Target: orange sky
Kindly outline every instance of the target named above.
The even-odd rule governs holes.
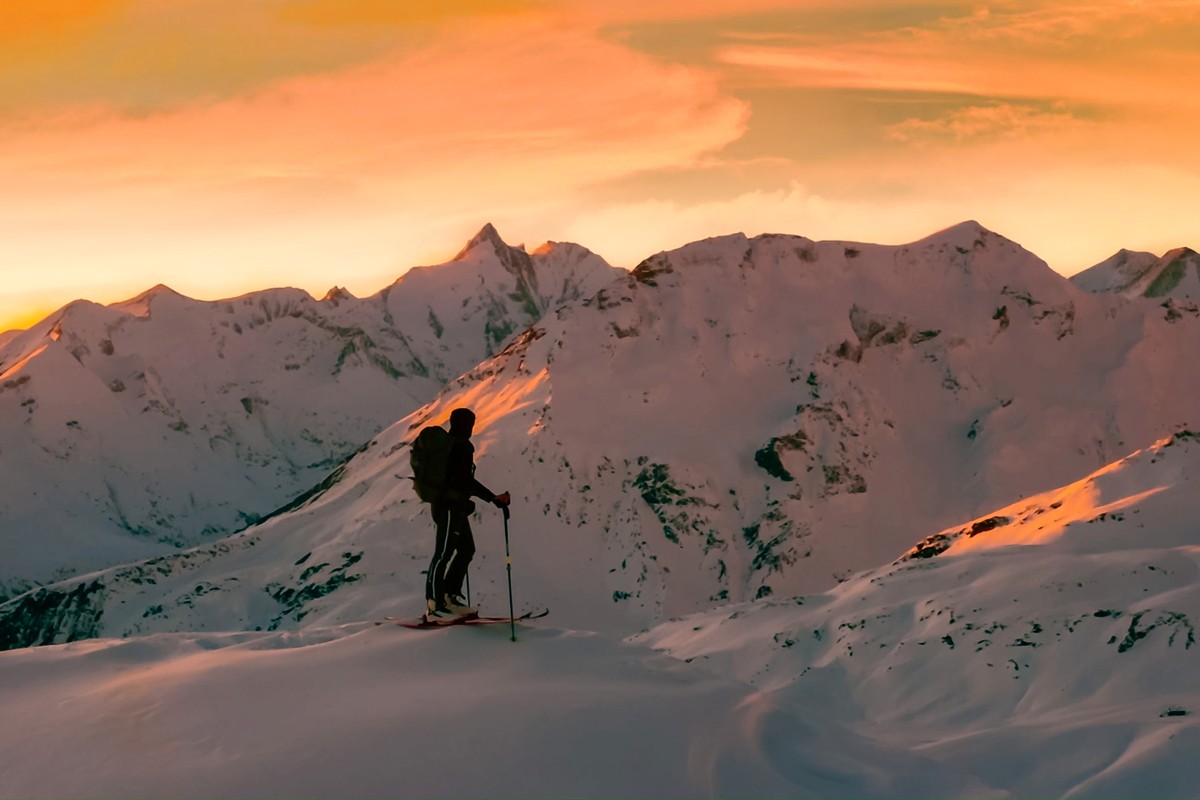
[[[460,0],[435,4],[402,0],[41,0],[6,9],[0,31],[0,330],[24,326],[77,297],[112,303],[162,282],[189,296],[212,299],[285,284],[320,294],[336,283],[361,296],[376,292],[412,265],[445,261],[487,220],[510,242],[577,241],[622,266],[698,238],[741,230],[900,243],[970,218],[1024,245],[1068,275],[1125,247],[1159,253],[1182,244],[1200,248],[1200,147],[1200,0],[954,2],[726,0]]]

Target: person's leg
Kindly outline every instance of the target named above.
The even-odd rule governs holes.
[[[435,546],[434,553],[427,571],[426,590],[426,599],[435,601],[435,605],[443,605],[445,593],[445,579],[447,563],[453,560],[452,547],[452,536],[450,532],[450,505],[446,503],[432,503],[430,509],[435,525]]]
[[[451,597],[461,595],[468,568],[475,552],[472,532],[467,514],[451,510],[449,517],[449,536],[452,540],[453,556],[446,568],[444,587],[446,596]]]

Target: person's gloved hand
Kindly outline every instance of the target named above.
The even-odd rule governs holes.
[[[499,508],[503,509],[508,507],[511,503],[511,499],[510,495],[507,491],[495,496],[492,502]]]

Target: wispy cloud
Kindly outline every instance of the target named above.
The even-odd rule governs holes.
[[[1200,73],[1200,51],[1192,44],[1200,38],[1200,2],[1131,3],[1114,1],[1065,5],[1052,3],[1002,3],[941,17],[931,24],[871,32],[855,37],[823,37],[820,31],[807,31],[769,42],[740,42],[720,48],[715,56],[720,63],[759,72],[761,79],[797,86],[878,89],[886,91],[946,91],[997,97],[1036,97],[1133,104],[1191,102],[1196,90],[1196,75]]]
[[[666,64],[581,33],[518,23],[498,35],[494,28],[458,29],[417,50],[351,69],[277,83],[268,91],[202,105],[192,105],[148,117],[111,114],[61,124],[45,123],[33,135],[11,138],[0,158],[0,167],[12,174],[69,173],[77,158],[89,160],[86,181],[161,178],[183,181],[309,172],[361,177],[439,175],[439,184],[481,168],[515,177],[533,163],[557,167],[569,174],[591,176],[687,161],[740,135],[747,114],[744,104],[722,93],[714,77],[702,70]]]
[[[457,0],[451,3],[421,3],[390,0],[48,0],[44,2],[11,4],[0,24],[0,116],[52,115],[82,104],[137,115],[170,111],[185,104],[215,102],[260,91],[278,82],[340,70],[423,48],[448,27],[525,15],[545,5],[539,0]]]
[[[1090,124],[1063,108],[1046,108],[1010,103],[997,103],[990,105],[974,105],[956,109],[930,119],[911,118],[888,127],[886,133],[892,140],[932,147],[953,143],[957,144],[1005,139],[1018,140],[1073,133],[1084,132]]]

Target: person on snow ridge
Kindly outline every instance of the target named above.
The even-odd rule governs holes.
[[[450,415],[451,447],[447,463],[444,494],[440,499],[431,503],[431,512],[436,528],[435,549],[427,574],[426,591],[428,617],[439,617],[476,613],[475,609],[467,605],[462,593],[468,566],[475,552],[475,548],[469,518],[475,507],[472,497],[477,497],[502,509],[511,503],[510,493],[495,494],[475,478],[474,447],[470,441],[476,416],[469,408],[456,408]]]

